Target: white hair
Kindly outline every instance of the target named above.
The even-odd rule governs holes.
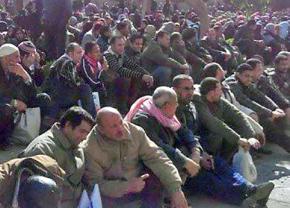
[[[173,99],[177,99],[177,95],[175,91],[171,88],[170,87],[162,86],[163,87],[158,87],[154,92],[152,96],[153,102],[156,106],[156,107],[161,108],[167,103],[173,100]]]

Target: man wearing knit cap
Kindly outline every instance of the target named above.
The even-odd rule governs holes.
[[[24,112],[27,107],[26,103],[24,102],[25,98],[23,91],[23,88],[26,84],[24,80],[29,80],[29,75],[25,71],[18,63],[20,62],[20,58],[19,51],[17,47],[11,44],[5,44],[0,47],[0,148],[6,148],[9,144],[8,139],[12,132],[14,127],[14,121],[13,114],[16,110],[20,112]]]
[[[45,77],[41,66],[40,63],[40,56],[36,49],[35,45],[30,41],[22,41],[18,46],[20,54],[21,62],[21,64],[23,67],[31,77],[36,86],[40,86],[44,80]]]

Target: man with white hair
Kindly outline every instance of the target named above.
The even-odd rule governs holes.
[[[192,152],[192,144],[196,142],[192,140],[188,137],[183,137],[183,133],[180,122],[178,120],[175,115],[176,109],[178,105],[176,92],[172,88],[166,87],[158,87],[154,92],[152,97],[150,96],[146,96],[141,98],[134,103],[126,117],[126,119],[142,127],[145,131],[151,140],[161,147],[172,161],[179,171],[182,176],[191,175],[189,176],[194,176],[198,173],[200,166],[196,163],[189,157],[186,156],[184,152]]]
[[[0,47],[0,148],[6,148],[9,144],[8,139],[14,129],[13,114],[16,110],[20,112],[24,112],[27,107],[26,99],[24,90],[27,86],[26,80],[27,81],[29,80],[29,76],[19,63],[20,59],[19,51],[17,47],[11,44],[5,44]]]
[[[109,107],[105,107],[98,111],[97,116],[97,124],[82,145],[83,145],[86,159],[86,169],[84,178],[90,190],[94,187],[95,183],[99,185],[102,197],[103,207],[128,207],[130,203],[135,205],[132,207],[139,207],[137,201],[141,201],[142,207],[151,208],[161,207],[161,183],[169,194],[171,198],[171,206],[177,208],[187,208],[187,203],[181,188],[181,179],[177,170],[165,153],[153,142],[147,136],[142,128],[123,120],[121,115],[116,109]]]

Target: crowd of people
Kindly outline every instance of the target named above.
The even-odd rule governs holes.
[[[233,167],[233,157],[240,148],[254,155],[264,154],[271,158],[271,150],[264,148],[266,142],[276,143],[290,154],[290,10],[257,12],[250,15],[242,11],[224,11],[224,7],[209,7],[210,26],[205,33],[200,30],[200,22],[194,7],[182,12],[169,0],[162,3],[152,0],[151,12],[142,17],[140,5],[136,2],[120,1],[116,4],[62,0],[32,0],[20,11],[9,0],[0,14],[0,151],[7,151],[14,145],[11,139],[19,122],[18,115],[24,114],[29,108],[40,108],[41,124],[39,135],[15,158],[0,165],[0,207],[35,207],[48,208],[57,207],[68,208],[77,207],[83,190],[92,193],[95,183],[99,185],[103,207],[139,207],[156,208],[160,207],[185,208],[191,206],[186,198],[191,195],[201,193],[226,203],[249,207],[265,207],[275,184],[271,182],[253,184]]]

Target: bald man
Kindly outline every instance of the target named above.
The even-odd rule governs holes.
[[[102,197],[103,207],[128,207],[128,204],[134,204],[133,207],[144,207],[149,208],[161,207],[161,184],[166,189],[171,198],[172,207],[183,208],[187,207],[187,203],[181,188],[181,179],[176,168],[171,161],[161,149],[153,142],[149,139],[142,128],[123,120],[118,110],[110,107],[100,109],[97,115],[97,124],[88,136],[88,139],[82,143],[84,149],[86,160],[85,181],[91,190],[95,184],[99,185]]]

